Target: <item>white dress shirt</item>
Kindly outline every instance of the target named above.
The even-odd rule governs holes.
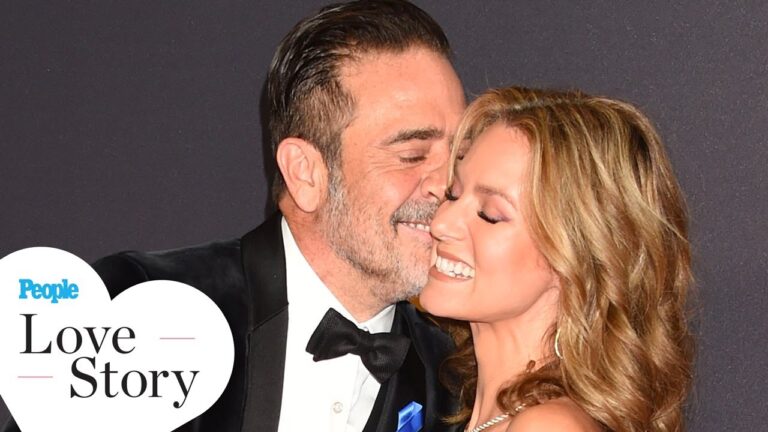
[[[284,218],[281,223],[286,260],[288,309],[288,326],[282,400],[278,432],[314,431],[357,432],[363,431],[381,386],[370,374],[358,356],[349,354],[339,358],[315,362],[306,350],[307,343],[322,318],[329,308],[333,308],[362,329],[375,333],[391,331],[396,306],[391,305],[365,323],[358,323],[322,282],[301,253]]]

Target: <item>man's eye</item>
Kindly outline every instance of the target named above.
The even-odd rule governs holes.
[[[453,194],[451,190],[447,189],[445,192],[445,199],[448,201],[455,201],[459,198]]]
[[[415,163],[422,162],[427,159],[426,158],[425,156],[421,155],[420,156],[402,157],[401,155],[400,160],[401,162],[410,164]]]
[[[478,216],[482,219],[491,224],[495,224],[501,221],[501,219],[496,219],[491,217],[487,215],[484,211],[480,210],[479,212],[478,210]]]

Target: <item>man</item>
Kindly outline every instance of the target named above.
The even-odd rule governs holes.
[[[241,239],[158,253],[127,252],[102,259],[94,265],[113,295],[152,278],[177,280],[201,289],[217,303],[229,321],[236,347],[233,374],[222,397],[206,412],[180,429],[186,431],[396,431],[399,412],[414,401],[424,407],[424,431],[446,430],[439,417],[451,413],[453,400],[438,385],[437,368],[452,346],[448,337],[430,324],[407,302],[426,283],[432,239],[427,229],[444,191],[449,143],[465,104],[462,87],[449,61],[449,45],[440,27],[419,8],[401,0],[380,0],[332,5],[299,23],[282,41],[271,64],[267,85],[271,142],[279,171],[272,190],[281,211]],[[337,311],[341,321],[354,323],[352,334],[362,331],[396,336],[386,357],[398,359],[378,370],[364,351],[324,353],[339,335],[324,335],[322,328],[335,327],[339,318],[328,309]]]

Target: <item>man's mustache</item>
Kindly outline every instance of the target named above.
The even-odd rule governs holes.
[[[439,206],[439,204],[435,202],[413,201],[407,201],[394,212],[391,218],[391,222],[393,226],[400,222],[418,222],[426,225],[430,224]]]

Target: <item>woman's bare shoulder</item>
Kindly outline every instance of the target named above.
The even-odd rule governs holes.
[[[512,419],[507,428],[506,432],[530,432],[551,431],[555,430],[565,432],[599,432],[603,430],[598,422],[593,419],[569,398],[559,398],[523,410]]]

